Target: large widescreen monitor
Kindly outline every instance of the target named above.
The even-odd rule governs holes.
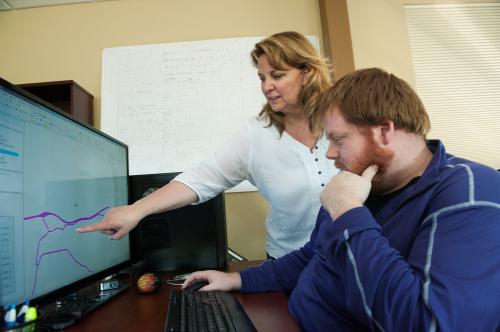
[[[130,244],[127,238],[121,241],[111,241],[101,233],[78,234],[75,228],[100,221],[110,208],[128,203],[128,151],[127,146],[89,126],[75,120],[63,112],[1,79],[0,80],[0,305],[19,304],[27,299],[41,304],[56,296],[61,296],[126,266],[130,263]]]

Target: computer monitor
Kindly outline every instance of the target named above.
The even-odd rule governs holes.
[[[128,204],[128,146],[75,119],[51,105],[0,79],[0,283],[0,305],[18,304],[29,298],[32,303],[44,305],[129,265],[131,260],[129,239],[110,241],[106,235],[99,233],[77,234],[75,228],[100,221],[111,207]]]
[[[225,268],[227,260],[227,242],[224,200],[223,193],[201,204],[191,205],[159,214],[154,214],[144,218],[130,234],[131,238],[133,259],[142,270],[160,271],[183,270],[191,270],[215,268]],[[178,173],[165,173],[161,174],[138,175],[130,176],[130,197],[131,203],[153,192],[171,181]]]

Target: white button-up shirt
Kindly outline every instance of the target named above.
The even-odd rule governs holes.
[[[308,147],[297,141],[285,132],[280,136],[278,130],[273,126],[265,128],[265,123],[254,117],[226,143],[224,147],[194,168],[179,175],[175,180],[182,182],[196,192],[199,198],[199,203],[207,200],[245,180],[253,184],[270,204],[271,208],[266,220],[267,237],[266,248],[268,254],[274,257],[279,257],[299,248],[307,242],[313,229],[320,206],[320,194],[326,184],[337,171],[332,160],[327,160],[325,156],[328,146],[328,142],[324,134],[311,151]]]

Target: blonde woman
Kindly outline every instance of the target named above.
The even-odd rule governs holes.
[[[183,173],[159,190],[130,205],[111,209],[100,223],[81,228],[80,232],[99,231],[112,235],[111,239],[119,239],[129,232],[147,215],[167,211],[190,204],[203,202],[245,180],[255,185],[271,207],[266,223],[267,236],[266,251],[269,258],[276,258],[301,247],[308,241],[320,207],[319,196],[325,185],[336,172],[332,161],[325,159],[328,142],[323,134],[322,119],[317,117],[315,105],[321,92],[332,86],[327,64],[307,39],[297,32],[281,32],[273,35],[256,44],[251,54],[252,61],[256,68],[262,91],[267,101],[259,115],[252,119],[231,138],[223,148],[192,169]]]

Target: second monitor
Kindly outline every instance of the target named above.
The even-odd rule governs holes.
[[[224,198],[222,193],[210,200],[197,205],[189,205],[185,207],[161,213],[151,215],[143,219],[131,233],[132,253],[134,261],[141,261],[144,269],[159,271],[203,269],[215,268],[220,269],[225,267],[227,259],[227,241],[225,217]],[[162,174],[138,175],[130,176],[129,180],[130,190],[130,204],[158,189],[171,181],[178,173],[164,173]]]

